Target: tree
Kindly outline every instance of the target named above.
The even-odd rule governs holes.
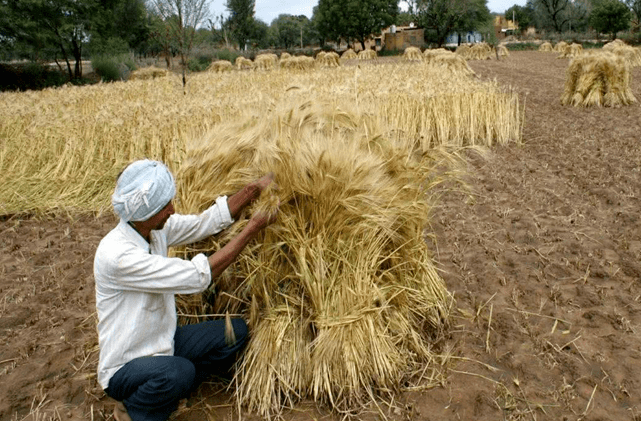
[[[227,0],[226,7],[230,14],[227,22],[231,31],[232,35],[237,41],[240,50],[244,49],[254,30],[254,18],[255,0]]]
[[[641,22],[641,0],[625,0],[626,3],[632,12],[636,21],[636,25],[638,26]]]
[[[616,39],[616,33],[620,31],[628,29],[630,25],[631,13],[627,6],[622,2],[618,0],[602,0],[594,6],[589,18],[590,24],[598,33],[610,33],[612,39]]]
[[[263,21],[259,19],[255,19],[253,28],[250,39],[252,43],[252,45],[260,49],[264,49],[269,48],[270,44],[269,31],[269,25]]]
[[[150,37],[150,28],[147,19],[147,12],[145,0],[100,0],[99,11],[94,20],[90,44],[92,53],[103,53],[107,54],[120,52],[114,50],[114,45],[122,45],[125,51],[132,49],[141,52]]]
[[[310,20],[305,15],[296,16],[285,14],[281,14],[271,22],[272,34],[276,46],[287,49],[299,45],[310,45],[313,33]]]
[[[589,8],[588,2],[581,0],[532,0],[532,4],[537,13],[537,28],[544,29],[549,29],[559,33],[566,29],[570,30],[582,28],[586,27]]]
[[[209,14],[210,0],[152,0],[152,6],[156,13],[161,17],[165,24],[164,32],[167,38],[174,41],[178,48],[182,70],[182,74],[183,88],[186,84],[186,74],[187,60],[193,47],[196,34],[196,29],[207,21]]]
[[[533,9],[529,8],[526,6],[514,5],[505,11],[505,18],[510,20],[514,20],[518,27],[521,33],[522,32],[526,31],[528,27],[532,26],[534,23]]]
[[[486,0],[419,0],[417,5],[419,24],[426,29],[426,39],[435,42],[439,47],[443,45],[448,35],[455,32],[463,32],[472,31],[482,27],[486,26],[491,18],[489,11],[486,5]]]
[[[338,40],[342,38],[349,40],[354,39],[360,42],[363,49],[365,48],[365,42],[372,34],[379,33],[381,29],[394,23],[398,12],[398,0],[319,0],[316,27],[322,38]]]

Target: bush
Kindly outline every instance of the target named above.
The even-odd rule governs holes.
[[[198,53],[196,57],[189,60],[187,66],[190,71],[194,72],[198,72],[206,70],[208,66],[212,63],[214,56],[213,54],[205,53]]]
[[[232,51],[228,49],[224,49],[214,52],[213,56],[218,60],[226,60],[232,62],[233,64],[238,56],[242,55],[234,51]]]
[[[10,64],[0,64],[0,91],[15,90],[38,90],[50,87],[60,86],[64,84],[68,81],[68,75],[50,66],[34,62],[29,62],[25,64],[8,65]]]
[[[520,43],[508,43],[504,44],[507,49],[511,51],[538,51],[540,45],[539,43],[529,42],[522,42]]]
[[[93,57],[91,61],[94,72],[104,81],[109,82],[123,80],[128,80],[131,71],[136,70],[136,66],[132,57],[128,53],[115,56],[101,55]]]

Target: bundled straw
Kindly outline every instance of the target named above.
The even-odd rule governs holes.
[[[253,61],[242,56],[238,56],[235,61],[235,65],[238,70],[244,70],[253,69],[254,67],[254,63]]]
[[[432,166],[427,161],[408,159],[412,151],[381,134],[373,117],[305,103],[293,109],[285,107],[259,120],[251,118],[224,125],[188,145],[186,160],[178,176],[179,191],[187,193],[184,203],[190,213],[201,209],[196,203],[206,203],[219,194],[231,193],[247,181],[268,170],[276,173],[281,205],[278,220],[224,273],[226,289],[218,290],[235,298],[216,304],[215,312],[253,313],[248,304],[256,301],[261,315],[253,318],[252,336],[237,375],[237,399],[249,409],[266,416],[279,412],[283,406],[308,397],[342,411],[357,410],[378,395],[393,393],[415,367],[431,362],[430,340],[445,327],[450,300],[422,237],[430,207],[421,184]],[[216,250],[243,226],[237,227],[200,249]],[[257,203],[271,200],[269,193]]]
[[[370,49],[366,49],[361,51],[358,53],[358,59],[361,60],[373,60],[377,58],[377,54],[375,50]]]
[[[573,58],[579,56],[583,53],[583,48],[581,44],[573,43],[571,44],[566,46],[562,48],[561,53],[557,58]]]
[[[553,52],[564,53],[569,46],[565,41],[561,41],[554,45]]]
[[[291,54],[290,54],[286,52],[282,52],[280,58],[282,60],[288,59],[291,58]]]
[[[208,67],[206,71],[218,73],[229,71],[233,70],[232,69],[232,63],[226,60],[220,60],[212,62]]]
[[[405,60],[412,61],[422,61],[423,57],[419,48],[417,47],[407,47],[404,52],[403,57]]]
[[[553,47],[551,43],[549,42],[543,42],[539,47],[538,51],[543,52],[553,52]]]
[[[284,58],[286,59],[281,58],[280,62],[280,66],[282,69],[293,70],[310,70],[314,68],[316,63],[312,57],[304,56],[294,56],[296,57]]]
[[[496,47],[496,49],[497,55],[500,57],[506,57],[510,56],[509,51],[505,45],[500,45]]]
[[[456,54],[461,56],[467,60],[487,60],[492,58],[493,52],[492,48],[489,44],[485,43],[478,43],[470,45],[463,44],[456,49]]]
[[[447,71],[452,73],[466,76],[475,74],[474,72],[469,66],[466,60],[462,56],[448,52],[449,53],[442,53],[431,56],[427,62],[428,65],[437,66],[447,69]]]
[[[354,50],[350,48],[351,49],[346,50],[341,56],[341,59],[354,59],[358,58],[358,56]]]
[[[256,68],[262,70],[267,70],[275,68],[278,61],[278,57],[274,54],[260,54],[255,57],[254,62]]]
[[[336,67],[340,66],[340,58],[338,54],[334,52],[327,52],[321,51],[316,55],[316,60],[321,66],[328,67]]]
[[[608,52],[603,52],[599,54],[585,55],[573,59],[568,67],[564,92],[561,98],[561,104],[587,107],[592,105],[601,106],[615,106],[634,104],[636,100],[630,89],[630,79],[629,66],[622,57]]]
[[[631,68],[641,66],[641,48],[637,47],[633,47],[626,44],[622,41],[617,39],[603,46],[603,50],[609,51],[614,53],[623,57]]]
[[[166,77],[171,73],[167,69],[163,69],[152,66],[150,66],[133,71],[130,76],[129,80],[146,80],[153,79],[161,77]]]

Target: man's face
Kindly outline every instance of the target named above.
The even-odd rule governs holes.
[[[169,203],[150,219],[151,219],[153,223],[152,226],[152,230],[161,230],[171,215],[173,215],[175,212],[172,200]]]

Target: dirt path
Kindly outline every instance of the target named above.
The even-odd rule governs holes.
[[[448,193],[432,217],[437,240],[437,259],[447,286],[457,299],[449,337],[443,344],[445,383],[439,388],[402,394],[394,419],[445,420],[641,420],[641,340],[638,335],[641,328],[641,237],[639,211],[641,192],[641,107],[637,105],[615,109],[561,107],[559,102],[568,62],[551,53],[517,52],[503,61],[469,62],[478,75],[514,87],[525,99],[524,145],[493,148],[484,158],[470,152],[468,181],[472,194]],[[96,349],[92,266],[94,252],[99,240],[115,223],[114,217],[77,217],[72,218],[0,220],[0,421],[28,419],[109,419],[112,406],[95,382]],[[184,410],[175,419],[185,421],[205,420],[205,405],[223,405],[212,409],[215,419],[225,419],[230,415],[229,395],[223,392]],[[286,415],[288,419],[319,419],[325,416],[304,408]],[[641,101],[641,68],[633,71],[633,94]]]

